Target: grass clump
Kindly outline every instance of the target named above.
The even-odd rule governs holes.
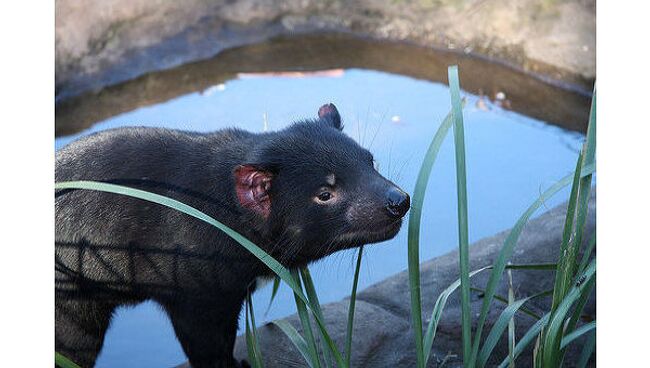
[[[409,279],[411,295],[411,314],[414,332],[418,368],[423,368],[427,364],[438,324],[448,295],[461,285],[461,316],[463,364],[467,367],[484,367],[491,356],[493,349],[505,330],[509,329],[509,354],[500,367],[514,366],[514,361],[529,344],[536,340],[535,367],[557,367],[562,365],[562,358],[567,345],[576,338],[591,331],[596,327],[575,329],[580,314],[593,289],[595,270],[595,261],[588,262],[596,240],[590,244],[579,265],[575,262],[582,242],[595,163],[596,93],[593,98],[587,137],[574,173],[562,179],[544,192],[521,216],[505,240],[494,264],[486,287],[476,329],[472,333],[471,326],[472,319],[469,298],[469,278],[486,268],[470,272],[468,266],[466,173],[464,151],[463,125],[457,68],[449,67],[449,79],[452,102],[452,111],[439,128],[424,159],[413,196],[413,212],[410,217],[408,238],[409,270]],[[440,146],[452,123],[453,119],[457,183],[460,280],[442,293],[436,303],[424,338],[422,332],[419,261],[419,233],[423,200],[426,186]],[[556,280],[554,289],[516,301],[511,294],[508,302],[508,307],[504,309],[486,338],[482,339],[487,317],[493,302],[498,297],[495,292],[504,274],[520,234],[529,219],[547,199],[569,184],[572,185],[559,261],[556,266]],[[522,308],[528,300],[553,293],[553,308],[527,331],[519,342],[514,342],[514,313]],[[593,349],[591,338],[581,360],[581,364],[586,364]]]

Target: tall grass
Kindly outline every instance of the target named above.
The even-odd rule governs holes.
[[[499,367],[514,367],[515,361],[534,342],[534,366],[539,367],[558,367],[562,365],[567,346],[583,335],[589,334],[578,362],[578,367],[585,367],[595,348],[595,322],[577,327],[578,320],[595,284],[596,263],[590,258],[596,243],[594,234],[579,263],[578,258],[583,240],[593,173],[595,168],[596,94],[594,90],[587,138],[577,162],[575,172],[563,178],[543,192],[522,214],[504,241],[493,265],[471,271],[469,267],[468,214],[464,130],[458,68],[452,65],[448,71],[451,100],[451,110],[438,129],[424,157],[413,193],[412,208],[408,225],[408,267],[411,302],[411,317],[416,355],[417,367],[424,368],[429,360],[437,329],[449,296],[460,287],[461,291],[462,358],[465,367],[484,367],[491,360],[500,360],[492,353],[507,329],[508,339],[508,355],[503,358]],[[172,208],[220,229],[265,264],[276,274],[270,305],[282,281],[293,291],[303,334],[285,320],[277,320],[273,322],[289,339],[310,367],[350,367],[352,351],[352,336],[358,279],[363,248],[359,248],[349,306],[344,355],[332,340],[324,323],[325,319],[308,269],[288,270],[259,247],[212,217],[179,201],[149,192],[112,184],[86,181],[55,183],[55,189],[81,189],[107,192],[128,196]],[[423,325],[419,267],[420,233],[423,205],[429,179],[440,148],[453,125],[456,168],[459,263],[459,279],[450,285],[438,296],[427,325]],[[525,224],[544,202],[569,184],[572,186],[562,240],[559,260],[554,264],[512,265],[509,261]],[[554,289],[515,300],[511,272],[522,269],[556,271]],[[258,340],[251,294],[246,300],[245,319],[249,362],[254,367],[263,367],[263,358]],[[548,312],[540,316],[524,307],[529,300],[553,294],[552,307]],[[524,313],[538,320],[523,335],[519,341],[515,340],[515,313]],[[473,317],[470,306],[470,293],[472,289],[481,291],[484,295],[475,330],[471,329]],[[485,338],[483,334],[488,314],[495,300],[506,305]],[[471,288],[470,281],[472,276],[490,270],[490,275],[485,290]],[[509,284],[507,298],[497,295],[496,290],[507,271]],[[76,368],[75,363],[56,352],[55,363],[62,367]],[[311,322],[316,324],[316,334]]]
[[[553,310],[532,326],[519,343],[514,344],[514,335],[511,339],[513,347],[502,366],[514,364],[514,359],[537,337],[539,353],[535,362],[538,367],[560,367],[566,346],[561,345],[562,337],[568,332],[558,327],[566,323],[573,328],[592,290],[595,271],[595,260],[586,267],[594,242],[589,248],[578,268],[576,259],[583,235],[592,176],[594,171],[596,107],[594,91],[587,138],[578,161],[575,173],[564,178],[548,189],[523,213],[507,237],[491,270],[476,328],[472,340],[470,305],[468,295],[469,279],[474,273],[468,270],[468,248],[466,240],[467,226],[467,207],[462,113],[460,109],[459,83],[456,66],[449,68],[449,79],[452,102],[451,116],[454,120],[458,207],[459,255],[462,314],[461,318],[463,363],[467,367],[484,367],[491,356],[494,347],[507,325],[513,330],[512,315],[528,301],[537,295],[513,302],[503,311],[487,337],[482,339],[487,317],[495,297],[495,293],[525,224],[546,200],[572,182],[572,189],[560,256],[556,268],[556,286],[553,291]],[[411,312],[418,368],[422,368],[426,365],[445,301],[452,289],[445,290],[436,302],[423,344],[420,291],[419,254],[419,233],[425,189],[440,146],[449,128],[449,115],[438,130],[425,157],[417,180],[413,198],[413,211],[410,218],[408,239],[409,255],[409,279],[411,295]],[[580,286],[570,284],[576,280],[583,280]],[[591,331],[580,330],[578,336]],[[585,362],[591,350],[587,350]],[[572,308],[573,314],[567,316]]]

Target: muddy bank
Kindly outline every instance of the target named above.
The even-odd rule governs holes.
[[[488,0],[390,0],[324,1],[310,0],[292,1],[270,0],[211,1],[205,0],[170,1],[114,0],[87,2],[76,0],[56,0],[56,93],[58,101],[129,80],[150,72],[171,68],[185,63],[209,58],[224,50],[265,41],[278,36],[292,36],[329,32],[341,32],[370,39],[406,42],[430,48],[450,50],[462,55],[473,55],[499,62],[549,82],[588,92],[595,77],[595,0],[556,1],[512,0],[508,1]]]

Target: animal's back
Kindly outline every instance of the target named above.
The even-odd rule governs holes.
[[[156,163],[170,165],[187,164],[187,160],[203,148],[207,148],[218,157],[220,152],[230,149],[240,141],[251,138],[253,134],[242,130],[230,129],[209,133],[198,133],[162,128],[140,127],[123,127],[95,133],[74,141],[56,152],[56,181],[71,180],[107,180],[125,175],[136,176],[143,173],[156,173],[156,167],[151,165]],[[168,175],[173,173],[158,170],[159,174]]]
[[[158,128],[120,128],[94,134],[74,142],[58,151],[56,158],[56,181],[93,180],[134,187],[174,198],[208,213],[233,226],[237,216],[229,190],[233,163],[242,141],[251,138],[252,134],[237,129],[205,134]],[[175,248],[206,245],[205,235],[220,235],[216,229],[207,229],[208,225],[192,219],[183,214],[159,205],[120,195],[88,190],[64,190],[56,192],[55,207],[57,265],[62,268],[85,275],[92,281],[117,283],[130,280],[134,286],[159,278],[154,271],[160,269],[168,271],[178,253],[187,250]],[[59,276],[68,281],[59,271]]]

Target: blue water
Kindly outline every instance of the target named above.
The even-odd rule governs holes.
[[[344,118],[345,132],[373,152],[382,173],[407,191],[412,192],[420,163],[436,130],[450,108],[448,88],[444,85],[381,72],[351,69],[336,77],[320,76],[293,78],[275,76],[237,79],[224,84],[110,118],[77,135],[58,138],[56,142],[57,149],[79,136],[114,127],[133,125],[170,127],[204,132],[234,126],[257,132],[280,129],[297,119],[315,116],[318,107],[327,102],[334,102]],[[547,187],[573,170],[583,137],[503,109],[488,102],[482,109],[477,106],[478,97],[464,93],[468,100],[464,111],[467,157],[470,242],[511,227],[528,205]],[[118,310],[107,335],[96,367],[150,367],[173,366],[186,360],[167,318],[155,303],[148,302],[132,308]],[[421,260],[427,260],[457,247],[455,173],[452,137],[450,133],[440,152],[429,183],[423,217]],[[358,285],[362,289],[407,268],[406,232],[405,227],[394,240],[366,247]],[[322,303],[337,301],[350,293],[355,261],[353,251],[340,252],[310,267]],[[268,314],[264,316],[270,295],[270,284],[253,295],[258,324],[295,313],[293,295],[282,285]],[[545,204],[549,208],[565,200],[569,194],[567,189]]]

